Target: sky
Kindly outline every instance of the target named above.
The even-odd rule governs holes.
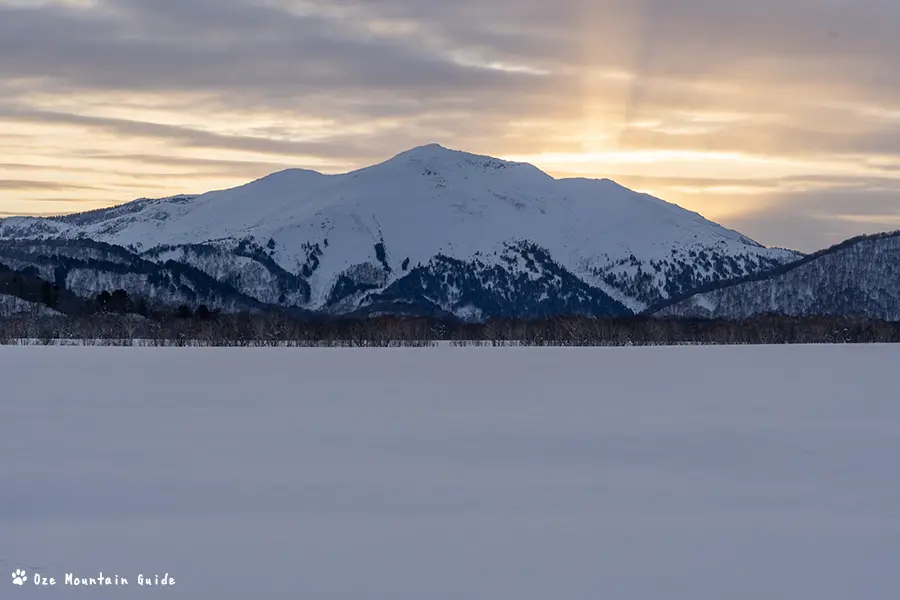
[[[158,197],[232,187],[284,168],[299,167],[337,174],[379,162],[415,146],[429,143],[534,164],[555,177],[605,177],[676,203],[768,244],[811,251],[862,233],[900,229],[900,21],[900,3],[893,0],[293,0],[0,0],[0,215],[67,213],[117,204],[139,197]]]

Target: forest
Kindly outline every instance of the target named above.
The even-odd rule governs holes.
[[[518,319],[496,319],[481,323],[419,317],[377,316],[366,318],[331,318],[290,315],[285,313],[217,313],[202,306],[194,312],[183,306],[176,312],[151,318],[132,313],[105,312],[77,317],[27,314],[0,319],[0,344],[28,343],[33,344],[81,343],[118,345],[281,346],[347,346],[364,347],[423,346],[441,343],[465,345],[582,346],[633,346],[699,344],[791,344],[900,343],[900,323],[851,318],[762,316],[741,320],[722,320],[642,317],[612,318],[562,317],[530,320]],[[124,300],[109,298],[113,306]]]

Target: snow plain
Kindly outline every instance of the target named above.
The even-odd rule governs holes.
[[[186,599],[307,598],[316,600],[761,599],[894,599],[900,589],[900,434],[900,404],[896,390],[900,346],[798,346],[571,349],[503,348],[355,349],[213,349],[0,347],[0,569],[0,598],[137,598]],[[95,578],[100,573],[129,578],[129,587],[65,587],[65,573]],[[175,586],[138,587],[137,574],[175,577]],[[8,572],[26,568],[28,583],[13,587]],[[33,574],[58,580],[55,588],[36,588]]]

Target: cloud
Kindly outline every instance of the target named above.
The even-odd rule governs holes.
[[[489,85],[513,86],[525,75],[508,73],[499,79],[494,70],[467,67],[442,55],[440,47],[424,48],[389,35],[363,35],[351,14],[346,21],[329,16],[322,11],[312,11],[301,16],[282,9],[231,0],[218,1],[198,0],[187,2],[130,0],[104,5],[94,10],[63,8],[0,9],[0,67],[10,79],[41,77],[79,88],[161,91],[234,91],[251,95],[262,90],[275,96],[312,93],[324,89],[436,93],[450,89],[464,91]]]
[[[192,148],[215,148],[253,151],[262,154],[287,155],[314,154],[322,156],[351,155],[355,148],[354,143],[348,139],[334,139],[323,142],[304,142],[284,141],[276,139],[223,134],[186,127],[116,118],[90,116],[49,111],[14,109],[5,109],[0,106],[0,119],[41,124],[77,125],[110,132],[117,135],[141,138],[155,138],[172,141],[181,146]]]
[[[900,230],[900,186],[896,185],[888,189],[879,189],[881,183],[875,182],[875,186],[865,186],[859,182],[855,185],[848,185],[830,189],[820,189],[813,192],[778,193],[768,196],[761,209],[733,218],[731,224],[752,237],[756,236],[765,243],[811,252],[840,242],[856,235],[895,230]]]
[[[91,190],[98,189],[93,187],[48,181],[24,180],[0,179],[0,190],[41,190],[60,191],[83,190]]]

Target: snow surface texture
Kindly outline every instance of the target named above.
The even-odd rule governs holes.
[[[715,348],[328,350],[0,348],[3,391],[0,410],[0,566],[5,567],[2,598],[140,598],[185,599],[308,598],[318,600],[527,600],[607,598],[644,600],[895,599],[900,582],[895,565],[900,552],[899,406],[894,383],[900,347],[877,346]],[[36,589],[32,582],[15,588],[9,574],[19,568],[48,577],[106,575],[169,574],[177,580],[171,589]]]
[[[310,309],[352,310],[365,304],[366,296],[384,290],[418,265],[427,268],[438,255],[466,262],[466,268],[482,271],[494,265],[531,275],[529,259],[514,265],[508,254],[511,247],[526,241],[548,252],[553,262],[634,312],[703,283],[758,272],[798,258],[797,253],[766,247],[675,205],[629,190],[609,180],[555,179],[533,166],[465,153],[431,145],[410,150],[378,165],[340,176],[298,169],[279,172],[236,189],[158,200],[142,199],[119,207],[55,219],[11,218],[0,221],[0,238],[85,238],[131,248],[154,260],[181,260],[217,278],[234,283],[240,291],[262,302],[297,305]],[[440,298],[429,298],[451,313],[472,313],[481,307],[455,303],[453,289],[447,289]],[[284,286],[270,263],[305,280],[303,286]],[[342,279],[361,292],[334,298]],[[481,278],[481,285],[490,289],[492,280]]]
[[[777,271],[757,281],[744,282],[697,294],[667,307],[656,313],[658,316],[742,319],[768,313],[775,313],[794,316],[825,315],[861,315],[869,318],[900,322],[900,232],[871,236],[849,241]]]

